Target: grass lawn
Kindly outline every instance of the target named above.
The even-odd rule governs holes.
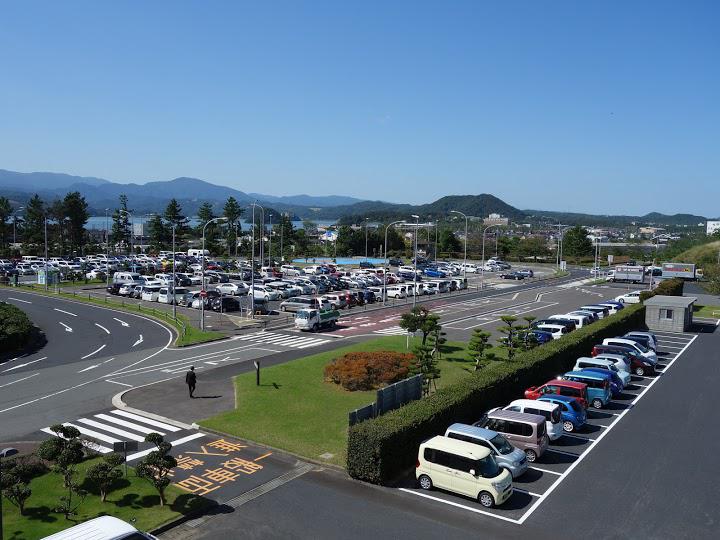
[[[693,315],[699,317],[720,318],[720,306],[707,306],[695,305]]]
[[[57,514],[52,511],[65,491],[62,484],[62,477],[54,472],[50,472],[33,480],[30,486],[32,494],[26,503],[25,515],[21,516],[16,508],[6,498],[3,502],[3,517],[5,538],[15,540],[33,540],[44,537],[81,522],[102,515],[111,515],[129,522],[136,519],[133,525],[141,531],[147,531],[189,512],[210,504],[209,500],[188,493],[172,485],[166,490],[167,504],[160,508],[157,493],[148,482],[134,476],[134,470],[128,467],[128,479],[120,478],[116,485],[116,489],[109,494],[105,503],[101,503],[98,494],[92,492],[90,486],[81,486],[91,492],[87,496],[72,520],[66,520],[63,514]],[[86,470],[101,458],[95,458],[78,465],[78,478],[83,479]]]
[[[261,386],[255,386],[255,372],[243,374],[235,378],[237,408],[200,422],[204,426],[315,459],[326,452],[334,455],[328,462],[345,467],[348,420],[348,412],[375,401],[376,391],[347,391],[338,385],[323,382],[323,367],[332,360],[348,352],[388,350],[406,352],[406,338],[402,336],[389,336],[327,352],[309,356],[286,363],[261,369]],[[464,343],[448,341],[443,347],[443,353],[439,365],[442,377],[437,381],[439,387],[450,384],[472,372],[474,364],[467,353]],[[410,339],[410,348],[421,341],[419,337]],[[504,351],[495,349],[499,356]]]

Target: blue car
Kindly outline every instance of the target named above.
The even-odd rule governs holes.
[[[424,274],[429,277],[435,277],[442,278],[446,277],[446,273],[438,269],[429,267],[424,269]]]
[[[573,397],[554,394],[546,394],[539,398],[538,401],[544,401],[556,404],[560,406],[564,432],[572,432],[581,429],[585,424],[587,419],[585,410],[579,402]]]
[[[553,340],[552,333],[546,331],[540,330],[533,330],[529,333],[535,337],[536,341],[540,344],[542,344]]]
[[[593,408],[600,409],[606,406],[610,402],[611,396],[611,392],[610,388],[611,378],[609,372],[597,373],[583,370],[581,371],[572,371],[565,373],[562,377],[563,379],[586,384],[587,386],[588,401]]]
[[[587,367],[582,369],[579,371],[586,372],[592,372],[610,376],[610,385],[611,393],[613,398],[619,396],[624,388],[623,383],[619,376],[615,373],[601,368],[592,367],[594,368]]]

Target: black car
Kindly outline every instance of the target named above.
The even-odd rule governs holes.
[[[363,290],[365,291],[360,291],[363,295],[365,303],[375,303],[376,299],[376,295],[373,291]]]
[[[369,262],[370,261],[362,261],[359,263],[359,267],[362,269],[376,268],[374,264]]]
[[[391,258],[390,260],[389,258],[388,264],[391,266],[400,266],[404,264],[402,260],[397,258]]]
[[[521,273],[517,272],[512,272],[508,273],[504,273],[499,276],[502,279],[509,279],[520,280],[525,279],[525,275]]]
[[[231,312],[240,310],[240,304],[239,300],[233,297],[229,296],[223,296],[221,297],[213,298],[210,303],[210,309],[217,312]]]
[[[118,295],[119,291],[123,284],[119,283],[113,283],[106,287],[106,292],[113,295]]]

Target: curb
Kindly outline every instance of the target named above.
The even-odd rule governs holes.
[[[196,430],[200,427],[196,424],[189,425],[179,421],[132,407],[123,401],[122,397],[127,392],[156,384],[155,382],[134,387],[120,392],[112,397],[112,404],[114,407],[159,421],[187,430]]]

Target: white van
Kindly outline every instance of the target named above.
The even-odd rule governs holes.
[[[406,298],[405,288],[397,285],[386,286],[386,293],[388,298],[393,298],[397,299]],[[382,288],[379,289],[382,290]]]
[[[177,304],[184,295],[190,292],[188,288],[175,287],[173,296],[173,289],[168,287],[161,287],[158,292],[157,302],[167,304],[172,304],[173,302]]]
[[[298,276],[302,274],[302,271],[300,267],[291,265],[281,265],[280,269],[284,276]]]
[[[141,278],[140,274],[132,272],[115,272],[113,275],[113,283],[133,283],[140,282]]]
[[[418,452],[416,470],[416,478],[421,488],[428,491],[434,487],[471,497],[487,508],[502,504],[510,497],[513,491],[511,473],[506,469],[500,468],[490,450],[479,445],[443,436],[436,436],[420,444]]]
[[[546,430],[550,440],[556,440],[563,435],[563,425],[560,406],[558,404],[536,400],[524,399],[518,399],[513,401],[507,406],[503,407],[503,410],[512,411],[543,416],[546,420]]]
[[[552,334],[553,339],[559,339],[568,332],[567,327],[559,324],[558,325],[552,324],[542,324],[537,326],[537,329],[549,332]]]
[[[41,540],[75,540],[82,539],[105,540],[157,540],[156,536],[141,532],[131,525],[115,517],[109,516],[102,516],[87,521],[46,537]]]
[[[589,318],[584,316],[579,315],[575,315],[569,314],[563,315],[557,314],[559,315],[553,315],[547,318],[552,319],[561,319],[573,321],[575,324],[577,329],[579,329],[586,325]]]
[[[158,301],[159,293],[162,288],[158,285],[147,285],[143,287],[141,298],[144,301],[149,301],[154,302]]]
[[[189,257],[193,257],[198,258],[208,257],[210,254],[209,250],[195,249],[188,249],[187,254]],[[172,256],[172,252],[166,252],[171,256]],[[161,252],[162,256],[163,252]]]

